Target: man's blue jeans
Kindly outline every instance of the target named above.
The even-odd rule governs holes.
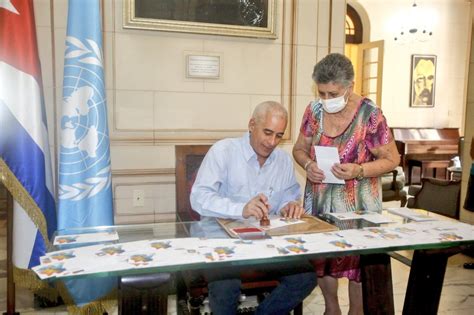
[[[287,314],[292,310],[310,294],[317,285],[317,278],[315,272],[310,268],[305,265],[298,264],[290,268],[286,265],[280,269],[274,266],[264,271],[276,276],[273,279],[279,280],[280,284],[260,303],[255,314]],[[220,273],[217,277],[213,271],[214,276],[208,276],[209,301],[213,315],[227,315],[236,313],[240,294],[241,280],[236,276],[236,272]]]

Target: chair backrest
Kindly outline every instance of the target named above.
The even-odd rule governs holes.
[[[177,145],[175,148],[176,163],[175,165],[176,169],[175,173],[176,183],[176,218],[178,222],[183,221],[195,221],[200,220],[200,215],[191,208],[190,201],[190,197],[191,189],[201,163],[209,149],[211,145]]]
[[[459,218],[460,192],[461,185],[460,181],[445,180],[430,178],[423,178],[421,190],[415,195],[414,200],[413,207],[423,209],[457,219]]]

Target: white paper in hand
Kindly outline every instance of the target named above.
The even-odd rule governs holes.
[[[315,151],[317,163],[319,168],[324,171],[325,179],[322,183],[339,184],[345,184],[345,180],[336,178],[331,171],[331,167],[335,164],[340,162],[340,160],[337,148],[335,147],[315,146]]]

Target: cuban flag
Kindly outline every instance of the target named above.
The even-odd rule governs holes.
[[[31,0],[0,0],[0,178],[14,197],[13,263],[15,267],[14,274],[16,284],[25,287],[33,287],[37,278],[29,269],[39,264],[39,257],[45,254],[50,238],[56,229],[56,213],[46,115],[43,98],[41,70],[38,54],[33,4]]]
[[[59,123],[60,137],[58,207],[58,229],[113,225],[113,208],[111,184],[110,153],[103,63],[101,21],[99,0],[68,0],[68,22],[65,46],[63,90],[62,110]],[[107,295],[116,284],[117,280],[100,278],[65,281],[71,300],[67,301],[82,306]]]

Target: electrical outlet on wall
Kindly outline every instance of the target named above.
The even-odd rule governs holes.
[[[143,207],[145,204],[145,195],[144,190],[142,190],[136,189],[138,190],[133,190],[133,207]]]

